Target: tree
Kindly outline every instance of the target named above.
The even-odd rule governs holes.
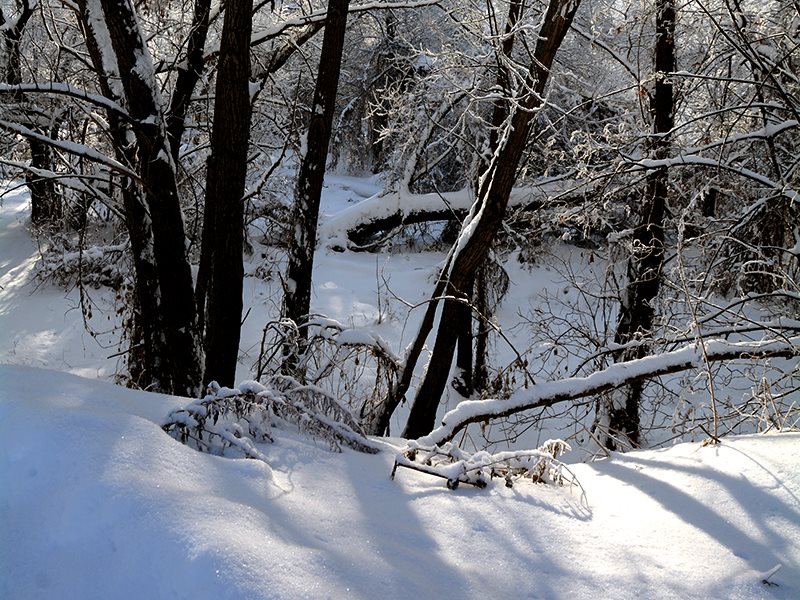
[[[650,336],[655,317],[654,303],[659,292],[664,255],[664,225],[668,193],[668,168],[664,166],[648,172],[644,193],[639,211],[639,222],[633,232],[633,252],[627,262],[627,283],[620,306],[618,323],[614,343],[628,347],[620,353],[617,360],[626,361],[644,357],[649,349],[646,343],[637,343]],[[653,124],[652,155],[657,160],[668,158],[670,150],[670,137],[674,124],[674,98],[672,74],[675,70],[675,6],[673,0],[658,0],[656,4],[656,29],[654,91],[648,95]],[[609,414],[609,428],[611,432],[606,441],[607,448],[614,449],[618,446],[614,436],[624,436],[634,447],[640,444],[639,414],[643,387],[638,381],[612,393]]]
[[[251,109],[249,84],[250,68],[250,43],[252,24],[252,0],[233,0],[227,3],[220,50],[214,120],[208,169],[205,204],[205,218],[203,244],[211,247],[211,284],[208,297],[208,321],[205,340],[205,379],[229,386],[234,386],[240,336],[244,269],[242,259],[244,236],[243,210]]]
[[[326,166],[343,51],[349,0],[329,0],[321,54],[308,128],[297,179],[292,216],[294,228],[289,254],[283,310],[284,317],[294,322],[298,327],[301,347],[307,335],[306,321],[310,312],[311,287],[319,206]],[[297,365],[296,348],[287,348],[285,352],[285,370],[291,373]]]
[[[150,388],[190,396],[198,395],[202,379],[201,347],[197,329],[197,320],[191,271],[186,253],[184,225],[177,186],[176,164],[172,161],[163,111],[154,69],[133,8],[128,0],[101,0],[99,6],[90,0],[80,0],[81,15],[87,31],[93,36],[95,67],[112,88],[111,80],[118,77],[122,89],[114,92],[125,102],[135,138],[135,159],[143,194],[131,195],[126,203],[126,218],[131,235],[137,269],[139,306],[138,320],[149,333],[146,342],[153,357],[148,361]],[[112,54],[101,42],[110,38]],[[126,138],[118,140],[129,147],[131,142]],[[140,289],[145,284],[154,285],[149,289]]]
[[[533,114],[543,105],[543,95],[555,56],[568,30],[580,2],[571,0],[551,0],[544,18],[531,62],[516,98],[509,98],[504,128],[489,166],[481,179],[476,201],[463,225],[457,242],[450,254],[436,286],[419,332],[408,354],[404,371],[390,405],[396,405],[407,390],[416,362],[433,324],[436,304],[441,297],[445,298],[433,352],[422,381],[418,388],[403,436],[413,438],[429,433],[434,426],[437,408],[448,377],[458,333],[448,326],[453,316],[459,312],[459,304],[470,300],[467,295],[476,272],[485,261],[496,233],[501,223],[516,176],[518,165],[528,140]]]
[[[30,169],[26,174],[26,179],[30,192],[32,205],[31,220],[36,226],[56,222],[62,215],[62,204],[52,179],[41,174],[53,170],[53,162],[52,149],[39,139],[29,138],[28,142],[31,158]],[[18,86],[23,83],[21,59],[21,38],[30,19],[33,15],[35,5],[26,0],[17,0],[16,5],[17,16],[9,21],[0,8],[0,32],[5,58],[5,83],[11,86]],[[37,114],[36,107],[24,107],[25,97],[21,91],[10,92],[12,103],[17,106],[22,121],[25,126],[40,133],[47,121],[46,115]]]

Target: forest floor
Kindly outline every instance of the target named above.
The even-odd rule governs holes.
[[[160,427],[169,412],[187,400],[125,389],[108,383],[119,367],[117,316],[112,292],[89,290],[94,304],[91,319],[81,307],[80,291],[35,282],[38,247],[30,238],[24,193],[7,194],[0,206],[0,464],[0,598],[455,598],[744,598],[792,599],[800,597],[800,433],[726,437],[720,445],[678,444],[663,450],[638,451],[568,466],[580,485],[554,486],[521,481],[509,489],[498,479],[482,490],[465,486],[449,491],[441,480],[405,468],[389,479],[400,440],[385,440],[380,454],[333,453],[290,428],[276,430],[275,443],[260,446],[267,462],[202,455],[167,436]],[[441,253],[382,255],[323,252],[317,265],[315,307],[344,323],[373,328],[400,349],[416,328],[397,298],[413,303],[425,299]],[[240,378],[250,379],[263,327],[278,306],[277,279],[263,276],[272,266],[257,251],[249,262]],[[553,270],[546,263],[528,270],[528,285],[513,285],[499,320],[530,310],[537,287],[548,288]],[[337,178],[327,209],[368,196],[375,182]],[[523,343],[527,332],[510,328],[510,341]]]

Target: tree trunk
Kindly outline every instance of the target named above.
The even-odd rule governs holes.
[[[152,253],[154,257],[158,288],[149,292],[158,295],[158,315],[152,315],[163,327],[165,355],[159,357],[156,366],[161,372],[156,381],[169,381],[169,388],[160,390],[182,395],[198,396],[202,380],[201,350],[196,329],[197,324],[191,272],[186,250],[183,218],[178,195],[175,165],[172,160],[154,72],[133,8],[128,0],[101,0],[105,25],[108,29],[129,113],[137,124],[135,129],[137,161],[143,189],[143,195],[152,230]]]
[[[550,0],[524,86],[524,95],[508,108],[507,127],[487,170],[480,181],[477,199],[457,241],[447,268],[442,272],[439,285],[447,295],[463,297],[468,283],[472,281],[478,268],[485,262],[495,235],[502,221],[511,191],[516,178],[518,165],[527,143],[533,114],[542,106],[544,91],[555,55],[569,28],[579,4],[580,0]],[[433,428],[440,399],[444,390],[455,346],[456,337],[446,325],[454,319],[455,302],[445,301],[432,357],[425,375],[417,391],[404,434],[405,438],[415,438],[429,433]],[[412,372],[418,358],[409,356],[400,382],[410,382],[409,368]],[[429,329],[420,331],[419,337],[428,335]]]
[[[159,289],[156,265],[152,250],[152,232],[151,223],[140,185],[125,177],[120,183],[126,227],[129,235],[134,272],[134,286],[130,321],[128,325],[129,347],[126,355],[130,386],[157,391],[167,391],[172,389],[171,374],[161,357],[168,355],[169,351],[161,322],[160,295],[154,292]],[[124,105],[123,91],[111,82],[119,82],[119,74],[112,56],[103,57],[103,51],[96,40],[109,37],[101,15],[94,15],[91,11],[95,5],[80,0],[79,5],[84,24],[87,47],[99,79],[99,86],[104,96],[120,105]],[[132,132],[116,113],[110,111],[107,115],[110,136],[114,146],[115,156],[121,163],[135,166],[137,162],[136,144],[131,142]]]
[[[646,339],[651,333],[655,317],[654,301],[659,293],[664,255],[664,221],[668,189],[668,169],[660,168],[649,173],[638,224],[633,233],[634,250],[627,264],[627,284],[621,304],[615,340],[616,345]],[[673,86],[670,76],[675,69],[675,9],[674,0],[658,0],[656,10],[655,92],[650,98],[650,110],[653,117],[653,130],[652,153],[656,159],[667,158],[670,147],[670,133],[674,124],[674,109]],[[616,449],[618,444],[613,436],[620,436],[636,448],[641,443],[639,412],[643,387],[641,381],[612,392],[609,414],[610,435],[605,439],[608,449]],[[620,353],[615,361],[627,361],[645,356],[648,352],[648,344],[642,343]]]
[[[242,255],[243,241],[243,200],[247,167],[247,155],[251,114],[249,85],[250,63],[249,49],[252,25],[252,0],[229,0],[226,9],[221,41],[210,157],[208,161],[205,215],[214,212],[213,258],[208,303],[205,345],[205,382],[215,380],[222,385],[234,386],[241,326],[243,278],[244,274]]]
[[[177,165],[179,156],[182,137],[185,129],[185,120],[192,94],[205,68],[204,50],[208,31],[211,0],[195,0],[193,20],[185,58],[178,65],[175,85],[166,117],[167,131],[173,162]]]
[[[295,200],[292,215],[294,234],[290,248],[284,300],[283,316],[297,324],[300,335],[299,345],[301,351],[308,333],[306,324],[310,310],[311,288],[318,215],[340,73],[349,0],[329,0],[320,61],[306,142],[307,147],[302,158],[295,191]],[[297,367],[297,349],[286,347],[283,370],[288,373],[294,373]]]
[[[487,264],[485,263],[477,272],[475,290],[475,308],[480,316],[477,325],[477,330],[475,338],[475,354],[473,383],[474,389],[483,392],[488,388],[488,343],[490,327],[486,320],[491,317],[489,313],[488,290]]]
[[[451,325],[457,336],[456,367],[456,374],[452,382],[452,387],[464,398],[470,398],[475,390],[474,379],[472,313],[471,303],[473,294],[474,282],[466,282],[463,302],[458,302],[453,311],[454,319]]]
[[[45,178],[29,173],[26,177],[26,182],[30,191],[32,211],[31,220],[34,225],[42,225],[59,221],[63,215],[63,205],[55,187],[53,179]],[[37,170],[54,171],[53,153],[52,148],[46,144],[37,140],[28,139],[31,156],[31,166]]]

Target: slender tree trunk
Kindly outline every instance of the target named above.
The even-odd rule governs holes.
[[[477,270],[487,258],[494,237],[501,223],[517,173],[517,167],[527,144],[533,113],[542,106],[544,91],[555,55],[568,30],[579,4],[580,0],[551,0],[549,4],[523,88],[525,92],[508,111],[507,127],[485,175],[481,178],[478,196],[470,215],[465,222],[448,266],[442,274],[437,289],[442,288],[447,295],[463,298],[468,282],[472,281]],[[408,438],[415,438],[427,434],[433,429],[439,402],[445,387],[457,336],[446,326],[454,319],[455,301],[445,301],[440,319],[440,325],[430,362],[415,397],[404,434]],[[406,369],[414,369],[417,357],[408,356],[401,382],[411,381]],[[418,337],[427,337],[429,330],[420,330]]]
[[[483,392],[488,388],[488,344],[490,328],[486,320],[490,319],[488,297],[487,264],[485,263],[477,272],[475,290],[475,308],[481,317],[478,321],[475,339],[475,358],[473,383],[474,389]]]
[[[471,397],[475,389],[474,384],[474,376],[472,314],[471,304],[473,295],[474,282],[466,282],[464,293],[464,302],[458,303],[453,312],[454,318],[453,322],[449,324],[457,335],[456,358],[456,374],[451,386],[463,397],[467,398]]]
[[[50,224],[58,222],[63,216],[63,206],[59,195],[56,190],[53,179],[45,178],[29,173],[26,177],[26,182],[30,191],[32,208],[31,217],[32,223],[36,225]],[[53,171],[54,165],[52,148],[46,144],[36,140],[28,139],[31,157],[31,166],[35,169],[46,171]]]
[[[452,312],[454,318],[452,322],[440,322],[437,338],[442,334],[443,328],[455,328],[457,332],[457,345],[456,360],[457,374],[453,387],[463,398],[468,398],[477,390],[482,390],[487,378],[476,373],[478,368],[485,374],[487,366],[486,344],[488,336],[486,324],[479,319],[478,326],[481,336],[473,336],[473,310],[467,305],[453,307]],[[475,180],[476,195],[480,193],[481,180],[488,174],[491,165],[491,161],[498,148],[500,134],[509,113],[509,106],[506,99],[513,95],[513,87],[509,64],[512,58],[517,29],[524,7],[524,0],[510,0],[500,52],[496,54],[497,69],[496,86],[503,91],[503,96],[493,101],[488,143],[483,154],[479,157]],[[483,310],[478,309],[481,317],[488,317],[486,298],[486,277],[476,275],[463,292],[467,300],[471,302],[481,299]],[[477,270],[485,275],[485,263]],[[440,366],[449,372],[449,365]],[[473,339],[475,343],[473,356]],[[447,373],[440,375],[446,377]]]
[[[348,10],[350,0],[329,0],[320,61],[306,142],[306,149],[302,158],[295,191],[295,199],[292,216],[294,232],[290,249],[284,299],[283,315],[297,324],[300,334],[300,347],[304,345],[308,333],[306,324],[310,310],[311,288],[319,206],[331,133],[340,72]],[[297,367],[297,357],[293,348],[286,348],[283,370],[294,373]]]
[[[169,108],[166,116],[167,132],[173,161],[177,166],[182,138],[185,128],[186,115],[192,95],[205,67],[204,51],[208,31],[211,0],[195,0],[193,20],[185,58],[177,67],[177,76]]]
[[[638,224],[633,233],[634,251],[627,263],[627,285],[623,295],[614,343],[625,344],[648,337],[651,333],[655,318],[654,302],[659,292],[664,256],[664,221],[668,189],[668,169],[660,168],[648,174]],[[671,74],[675,69],[675,9],[674,0],[657,0],[656,12],[655,92],[650,98],[650,109],[653,119],[652,153],[656,159],[667,158],[670,148],[670,133],[674,124],[674,101]],[[606,438],[606,446],[614,450],[618,445],[613,436],[625,438],[634,447],[639,446],[641,441],[639,412],[643,387],[641,381],[611,392],[611,405],[609,413],[610,436]],[[627,361],[647,355],[648,345],[642,343],[620,353],[616,361]]]
[[[249,86],[250,62],[249,50],[252,25],[252,0],[229,0],[226,5],[217,78],[214,120],[208,169],[205,214],[215,213],[214,243],[211,283],[209,291],[205,345],[205,381],[215,380],[222,385],[230,386],[234,385],[241,327],[243,278],[244,274],[242,252],[244,239],[243,207],[251,110]]]
[[[506,60],[510,57],[513,47],[514,37],[513,33],[521,16],[523,5],[522,0],[512,0],[509,9],[505,31],[505,36],[498,62],[498,84],[506,93],[506,98],[497,100],[493,103],[492,124],[487,152],[479,158],[475,190],[476,197],[481,198],[482,186],[488,182],[488,173],[493,164],[492,160],[497,150],[500,131],[508,118],[509,102],[512,93]],[[448,287],[448,277],[440,277],[434,289],[415,340],[406,352],[406,361],[397,384],[389,393],[380,415],[376,420],[377,430],[371,433],[381,434],[388,430],[390,418],[407,393],[419,358],[435,322],[438,300]],[[437,336],[439,347],[438,356],[435,347],[433,358],[440,362],[428,365],[428,370],[433,367],[436,381],[448,375],[455,342],[450,338],[457,339],[459,335],[453,336],[453,324],[461,330],[461,339],[466,343],[466,324],[463,312],[459,316],[454,317],[455,323],[445,319],[446,315],[442,315]],[[451,268],[453,256],[452,252],[443,269],[444,274]],[[477,201],[467,217],[470,221],[476,213]],[[462,346],[462,364],[466,365],[466,348]],[[462,292],[461,296],[469,299],[469,295]],[[410,180],[413,173],[408,173],[406,177]],[[453,305],[452,309],[458,312],[458,307]]]

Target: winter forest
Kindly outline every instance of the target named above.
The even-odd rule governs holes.
[[[464,490],[514,486],[521,479],[579,489],[581,513],[591,478],[581,461],[615,460],[691,442],[704,452],[763,433],[789,432],[763,452],[779,465],[800,446],[800,257],[800,1],[787,0],[0,0],[0,263],[0,363],[70,372],[134,389],[163,433],[210,457],[250,458],[277,472],[292,461],[275,440],[357,454],[387,454],[392,478],[448,488],[442,507]],[[800,554],[762,544],[771,564],[751,564],[759,588],[735,587],[738,598],[800,591]],[[790,468],[782,480],[777,537],[798,533],[800,482]],[[74,325],[70,340],[54,343],[62,329],[50,329],[47,353],[31,328],[48,310]],[[287,587],[262,597],[342,597],[281,580]],[[593,582],[567,596],[543,587],[516,597],[592,597]],[[675,597],[734,597],[703,586],[693,590],[670,588]],[[782,587],[772,581],[774,562],[790,566]],[[7,370],[0,385],[35,374]],[[485,587],[471,579],[465,597]],[[699,507],[683,521],[704,520]],[[334,458],[316,458],[335,473]],[[566,493],[547,491],[554,504]]]

